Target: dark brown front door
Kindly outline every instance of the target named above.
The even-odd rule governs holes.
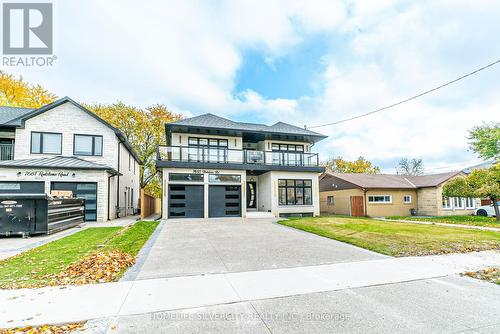
[[[364,213],[364,205],[363,196],[351,196],[350,200],[351,202],[351,216],[355,216],[357,217],[366,215]]]

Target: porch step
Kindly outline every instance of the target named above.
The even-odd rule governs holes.
[[[275,218],[275,217],[271,212],[261,211],[247,211],[246,216],[246,218]]]

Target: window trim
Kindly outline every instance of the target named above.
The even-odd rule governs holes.
[[[412,195],[403,195],[403,203],[406,204],[411,204],[412,202]],[[409,197],[409,201],[406,201],[406,197]]]
[[[367,200],[369,204],[393,204],[393,199],[392,195],[386,194],[377,194],[375,195],[368,195],[368,196]],[[384,201],[380,202],[372,201],[371,202],[370,197],[384,197]],[[387,197],[389,197],[389,201],[385,201],[386,196]]]
[[[277,198],[278,202],[278,206],[284,207],[285,206],[313,206],[314,200],[314,194],[312,190],[313,188],[313,179],[278,179],[278,194]],[[297,197],[297,189],[302,189],[303,193],[303,203],[301,204],[292,203],[288,203],[288,189],[294,189],[294,194],[295,202]],[[305,200],[306,196],[305,195],[305,189],[311,189],[310,203],[306,203]],[[280,203],[280,189],[285,189],[285,203]],[[289,186],[287,181],[291,181],[295,182],[293,186]],[[297,186],[297,181],[302,181],[303,186]],[[279,183],[281,181],[285,181],[285,185],[280,187]],[[305,181],[310,181],[310,186],[305,186]]]
[[[36,154],[57,155],[62,155],[62,149],[63,135],[62,133],[54,132],[53,132],[52,132],[30,131],[30,154]],[[51,134],[60,135],[60,151],[57,153],[44,153],[43,150],[43,134]],[[33,152],[33,134],[40,134],[40,152]]]
[[[333,206],[336,204],[334,204],[335,202],[334,197],[333,195],[329,195],[328,197],[327,195],[327,205],[329,206]]]
[[[73,133],[73,155],[76,156],[86,156],[90,157],[94,156],[101,157],[103,156],[103,144],[104,140],[102,135],[98,135],[86,134],[75,133],[74,135]],[[76,138],[77,136],[88,137],[92,137],[92,154],[77,154],[76,151]],[[101,138],[101,143],[100,147],[101,151],[101,154],[95,154],[95,140],[96,136]]]

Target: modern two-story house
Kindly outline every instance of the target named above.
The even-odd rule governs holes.
[[[50,195],[60,191],[71,192],[72,196],[85,198],[85,216],[87,221],[104,221],[133,214],[137,211],[139,199],[139,172],[140,160],[137,154],[121,132],[70,98],[66,97],[37,109],[32,109],[0,106],[0,193],[46,194]]]
[[[163,203],[162,212],[164,218],[261,217],[281,217],[294,215],[307,216],[320,215],[319,192],[319,176],[325,169],[319,166],[318,154],[311,151],[315,143],[325,138],[325,136],[309,130],[281,122],[271,125],[236,122],[211,114],[205,114],[188,119],[166,124],[166,138],[167,146],[159,146],[158,151],[157,169],[162,173],[163,189]]]

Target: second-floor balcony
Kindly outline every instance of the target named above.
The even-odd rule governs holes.
[[[14,146],[13,144],[0,144],[0,161],[7,160],[13,160]]]
[[[268,151],[246,150],[230,149],[218,147],[198,146],[186,147],[188,146],[159,146],[158,151],[158,160],[168,161],[189,162],[211,163],[230,164],[252,164],[286,166],[292,166],[315,167],[319,166],[319,159],[317,153],[292,152],[282,151]]]

